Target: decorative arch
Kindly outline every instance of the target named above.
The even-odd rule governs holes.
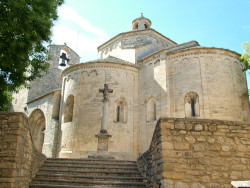
[[[153,121],[157,120],[156,119],[156,102],[154,98],[152,97],[150,97],[147,101],[146,108],[146,112],[147,110],[146,114],[146,118],[148,122]]]
[[[115,103],[115,105],[114,122],[128,123],[127,122],[127,118],[128,114],[127,105],[128,107],[126,100],[121,98],[122,99],[118,99]]]
[[[185,107],[185,113],[186,117],[198,117],[200,115],[199,112],[199,97],[197,93],[192,91],[193,92],[189,92],[185,95],[184,99]]]
[[[34,144],[35,148],[36,147],[41,153],[42,151],[44,140],[46,126],[45,125],[45,117],[43,111],[39,109],[35,109],[30,115],[29,117],[29,121],[31,132],[32,137]]]
[[[72,122],[73,118],[73,114],[74,102],[74,97],[72,94],[68,96],[66,100],[65,108],[64,113],[64,123],[68,122]]]

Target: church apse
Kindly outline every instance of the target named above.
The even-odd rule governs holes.
[[[101,87],[102,89],[105,82],[108,84],[108,88],[112,89],[114,93],[108,94],[107,128],[106,126],[107,132],[110,135],[108,147],[108,152],[118,158],[122,158],[122,156],[127,156],[132,159],[137,156],[137,149],[136,144],[132,141],[136,139],[138,122],[136,119],[138,116],[135,110],[135,106],[137,98],[137,89],[138,85],[137,74],[138,68],[130,65],[120,64],[98,63],[92,62],[79,65],[77,69],[67,70],[63,73],[62,79],[70,77],[71,82],[75,84],[75,87],[68,86],[66,85],[71,83],[66,83],[64,100],[66,105],[67,101],[66,100],[68,95],[74,95],[73,125],[67,125],[67,123],[62,123],[62,140],[60,157],[85,157],[97,154],[98,152],[98,138],[94,136],[100,133],[101,126],[103,97],[104,94],[99,92]],[[73,135],[73,139],[68,139],[69,135]],[[116,121],[114,121],[114,117],[116,117]],[[64,117],[65,113],[61,116]],[[115,109],[112,107],[116,106]]]

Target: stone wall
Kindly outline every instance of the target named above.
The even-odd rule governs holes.
[[[239,60],[239,54],[228,50],[212,48],[198,48],[194,49],[189,49],[172,53],[166,55],[166,65],[167,75],[166,80],[167,84],[168,98],[167,117],[177,117],[179,118],[190,117],[184,107],[186,104],[185,96],[191,92],[195,92],[198,96],[197,102],[199,106],[197,110],[197,117],[203,119],[220,119],[238,121],[247,120],[247,113],[249,116],[249,111],[242,100],[242,95],[247,92],[247,86],[245,73],[242,70],[242,64]]]
[[[43,113],[45,120],[45,127],[44,142],[43,146],[42,151],[47,157],[56,157],[57,151],[58,138],[59,122],[59,112],[61,96],[61,90],[55,90],[37,99],[27,103],[28,109],[28,114],[30,119],[32,114],[35,110],[36,110],[40,109]],[[37,122],[35,120],[34,122],[31,126],[35,127]]]
[[[150,144],[153,132],[154,132],[156,121],[160,117],[165,117],[167,114],[167,101],[166,78],[166,61],[158,56],[157,58],[144,64],[141,68],[139,72],[139,129],[139,135],[138,139],[139,139],[140,152],[144,152],[148,148]],[[154,99],[156,106],[155,111],[156,109],[156,116],[155,120],[151,121],[147,121],[147,115],[148,111],[147,106],[149,99]]]
[[[250,180],[250,123],[215,120],[198,119],[188,118],[184,119],[170,118],[160,118],[156,127],[150,147],[146,154],[146,158],[153,167],[155,173],[162,183],[162,187],[184,187],[182,188],[211,187],[215,188],[218,187],[231,187],[231,181]],[[142,159],[138,159],[138,165],[142,174],[150,180],[151,179],[146,170]]]
[[[23,113],[16,113],[0,112],[0,174],[0,181],[1,187],[16,188],[21,188],[28,187],[30,181],[32,177],[34,177],[40,167],[46,158],[43,154],[36,150],[33,145],[31,137],[29,128],[28,119]]]

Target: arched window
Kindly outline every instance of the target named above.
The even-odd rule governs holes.
[[[29,122],[31,129],[32,138],[34,143],[34,146],[41,152],[42,152],[43,142],[44,144],[45,124],[45,118],[44,114],[41,109],[36,109],[30,114],[29,118]]]
[[[186,94],[184,99],[185,105],[185,111],[186,117],[198,117],[199,115],[199,98],[197,93],[195,92],[190,92]]]
[[[74,97],[73,95],[69,95],[66,101],[64,115],[64,120],[65,124],[67,122],[72,122],[73,118],[73,113],[74,101]]]
[[[139,24],[140,23],[136,22],[133,27],[134,31],[135,30],[139,28]]]
[[[155,121],[156,119],[156,103],[154,99],[155,98],[150,98],[147,102],[147,112],[146,114],[147,118],[146,116],[147,121]]]
[[[116,112],[114,117],[114,121],[117,122],[126,123],[127,121],[127,102],[123,99],[119,99],[115,104],[115,112]]]

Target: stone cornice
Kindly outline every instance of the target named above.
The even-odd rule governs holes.
[[[160,56],[159,57],[163,54],[169,57],[167,58],[170,59],[181,57],[188,56],[186,55],[188,54],[184,52],[190,52],[188,53],[189,55],[198,54],[215,54],[226,55],[231,57],[238,58],[240,57],[240,54],[234,51],[229,50],[227,49],[211,47],[207,47],[195,46],[197,47],[183,48],[179,49],[174,47],[167,49],[163,49],[156,52],[146,57],[139,61],[138,62],[139,64],[143,64],[148,62],[154,60],[156,56]],[[217,50],[224,51],[224,53],[219,53],[215,51]],[[176,56],[173,55],[176,55],[178,54],[180,55]],[[192,53],[191,51],[196,51]],[[175,57],[172,58],[170,57],[173,56]],[[187,44],[189,43],[185,43],[183,44]]]
[[[200,123],[214,123],[218,124],[235,125],[244,125],[248,126],[245,128],[248,129],[250,128],[249,125],[250,127],[250,122],[242,121],[235,121],[225,120],[211,119],[207,119],[191,118],[174,118],[166,117],[162,117],[157,121],[172,121],[170,122],[179,121],[189,122]]]
[[[184,57],[190,55],[198,55],[205,54],[203,55],[209,54],[213,54],[226,55],[230,57],[232,57],[238,59],[240,56],[240,54],[234,51],[229,50],[227,49],[211,47],[198,47],[196,48],[184,49],[179,51],[171,52],[166,53],[168,59],[174,59],[180,57]],[[221,53],[217,51],[221,51],[223,53]]]
[[[121,33],[117,35],[101,45],[97,47],[98,51],[100,51],[101,50],[114,41],[118,40],[118,39],[123,37],[121,36],[126,36],[132,34],[130,35],[137,34],[141,34],[139,35],[150,33],[148,32],[154,33],[159,36],[163,39],[171,43],[176,44],[177,44],[177,43],[166,37],[160,33],[155,30],[151,28],[147,28],[149,29],[141,30],[137,30],[126,32]]]
[[[51,46],[61,46],[67,48],[68,48],[73,52],[80,58],[80,56],[71,48],[66,44],[65,46],[65,44],[61,45],[51,44],[47,46],[49,47],[48,48]]]
[[[178,51],[184,49],[193,47],[198,46],[199,46],[199,43],[196,41],[190,41],[185,43],[174,45],[176,46],[171,46],[167,48],[162,49],[151,54],[147,56],[140,60],[138,60],[138,62],[142,62],[148,58],[149,58],[161,53],[161,52],[166,53],[172,51]]]
[[[69,74],[69,73],[80,69],[95,68],[118,68],[135,72],[137,72],[139,68],[135,65],[124,64],[111,62],[94,62],[95,61],[91,62],[85,63],[74,65],[64,70],[61,75],[61,79],[62,79],[64,75]]]
[[[57,89],[47,93],[32,100],[27,102],[27,104],[29,104],[41,99],[42,98],[47,97],[45,96],[51,95],[58,91],[61,91],[61,87],[60,89]]]

